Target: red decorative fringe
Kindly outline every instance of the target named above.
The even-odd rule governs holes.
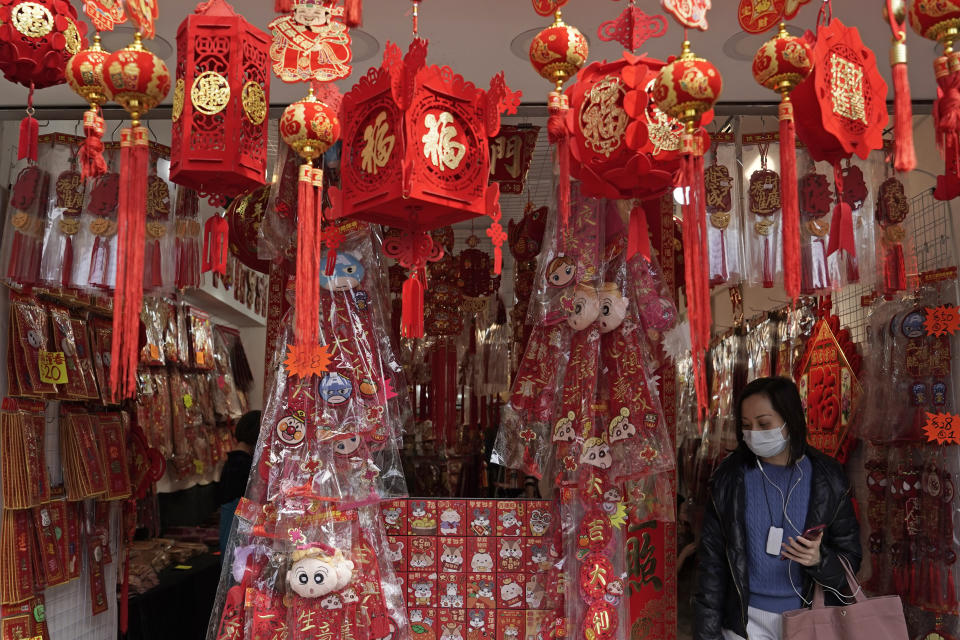
[[[317,270],[317,289],[319,297],[319,279],[320,259],[324,250],[323,235],[323,168],[318,168],[313,170],[312,179],[315,190],[315,229],[313,249],[315,256],[315,262]],[[323,265],[325,275],[332,275],[335,267],[336,253],[334,250],[333,255],[333,264],[330,263],[330,257],[328,253],[327,263]],[[318,321],[319,319],[319,309],[318,311]]]
[[[103,155],[104,146],[102,142],[102,137],[105,132],[105,126],[104,119],[92,109],[84,112],[84,130],[86,138],[79,151],[79,156],[81,167],[81,173],[84,180],[98,177],[107,173],[108,168]]]
[[[344,23],[351,28],[355,28],[362,25],[362,0],[345,0]]]
[[[113,327],[111,351],[112,357],[110,378],[113,397],[120,400],[132,397],[137,391],[137,370],[139,350],[139,330],[143,288],[142,275],[144,266],[145,216],[147,197],[147,177],[149,160],[148,133],[146,127],[138,126],[123,131],[121,137],[121,170],[122,176],[119,193],[117,274],[114,307]]]
[[[855,282],[859,281],[858,265],[851,207],[843,199],[843,176],[839,162],[834,162],[834,169],[835,187],[837,202],[833,210],[827,249],[827,257],[838,251],[844,251],[847,255],[847,277],[850,282]]]
[[[905,290],[907,286],[905,270],[905,262],[903,248],[900,243],[897,243],[887,249],[884,262],[884,277],[885,291],[891,293]]]
[[[558,182],[557,205],[562,229],[566,228],[569,219],[570,205],[570,169],[569,146],[569,131],[566,125],[566,115],[569,108],[568,97],[555,91],[550,94],[548,111],[549,115],[547,127],[549,142],[556,147],[556,153],[558,169]]]
[[[651,259],[651,251],[648,226],[645,210],[641,206],[637,205],[631,210],[630,215],[628,235],[628,247],[627,258],[629,259],[639,253],[648,261]]]
[[[906,59],[906,43],[895,43],[891,49],[891,59],[894,60],[894,52],[903,49],[902,62],[898,59],[891,67],[892,71],[894,91],[895,132],[894,141],[894,165],[896,170],[902,172],[908,172],[916,169],[917,161],[913,137],[912,106]]]
[[[705,191],[703,179],[703,157],[698,138],[693,134],[684,133],[682,145],[685,153],[681,167],[682,185],[687,194],[683,210],[683,235],[685,282],[687,310],[690,327],[694,378],[698,409],[701,416],[706,416],[709,397],[706,382],[705,355],[710,339],[711,316],[709,280],[709,256],[707,246]]]
[[[402,291],[402,307],[401,330],[403,337],[412,338],[421,338],[424,334],[423,308],[424,304],[424,287],[426,278],[425,269],[416,269],[411,271],[410,275],[404,283]]]
[[[313,344],[318,341],[319,313],[319,256],[315,250],[315,237],[317,233],[317,225],[315,201],[316,195],[313,179],[314,168],[307,163],[300,167],[298,194],[297,265],[295,287],[296,302],[295,325],[295,338],[298,345]]]
[[[34,87],[31,82],[28,96],[27,117],[21,120],[18,144],[18,160],[28,159],[31,162],[36,162],[37,158],[38,144],[38,137],[39,123],[33,116],[33,101]]]
[[[61,278],[61,284],[63,288],[67,288],[70,284],[73,265],[73,254],[74,256],[72,237],[69,235],[65,235],[65,245],[62,269]]]
[[[783,235],[783,259],[784,281],[787,295],[795,302],[799,299],[801,281],[802,265],[800,257],[798,185],[795,146],[795,129],[792,104],[786,96],[779,106],[780,140],[780,159]]]

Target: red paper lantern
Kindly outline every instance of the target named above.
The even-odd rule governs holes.
[[[537,34],[531,42],[529,53],[530,61],[537,73],[549,81],[555,83],[558,92],[566,80],[575,76],[582,65],[586,62],[589,52],[587,40],[578,29],[563,22],[560,10],[555,13],[555,22]]]
[[[908,13],[910,25],[917,34],[927,39],[939,42],[945,46],[957,38],[958,31],[960,31],[960,0],[914,0],[910,4]]]
[[[83,179],[94,178],[103,175],[107,172],[107,166],[102,154],[104,148],[101,139],[105,132],[105,124],[99,108],[107,101],[107,91],[103,76],[103,63],[109,54],[100,47],[100,38],[99,34],[94,37],[93,45],[76,53],[70,60],[65,70],[65,77],[72,90],[86,100],[89,104],[89,108],[84,114],[84,129],[86,138],[79,152]]]
[[[171,180],[205,194],[233,197],[264,184],[267,159],[267,138],[269,99],[269,38],[264,32],[251,25],[224,0],[213,0],[202,4],[180,24],[177,37],[178,54],[172,118]]]
[[[722,77],[714,65],[707,60],[693,54],[689,47],[689,43],[685,43],[681,56],[665,65],[660,71],[654,86],[653,94],[659,108],[664,112],[685,123],[689,123],[688,130],[694,127],[699,123],[701,115],[711,110],[722,89]]]
[[[170,89],[171,80],[168,68],[162,59],[143,47],[138,36],[134,43],[125,48],[110,54],[103,62],[103,77],[108,96],[130,113],[134,126],[139,125],[139,118],[165,98]]]
[[[340,127],[337,115],[329,106],[313,97],[312,93],[308,97],[290,105],[284,110],[279,125],[279,131],[285,142],[299,155],[306,160],[316,160],[339,139]]]

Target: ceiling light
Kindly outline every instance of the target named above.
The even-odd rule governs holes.
[[[362,62],[374,58],[380,50],[380,44],[378,40],[369,33],[363,30],[357,29],[350,29],[349,33],[351,40],[352,63]]]
[[[765,41],[769,39],[765,34],[751,34],[741,31],[732,36],[725,41],[722,48],[727,57],[735,60],[746,61],[752,61],[760,47]],[[804,29],[793,25],[787,25],[786,30],[790,35],[798,37],[804,35]]]

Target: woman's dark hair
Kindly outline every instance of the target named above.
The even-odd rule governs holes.
[[[757,456],[744,445],[742,421],[742,405],[744,400],[751,396],[761,394],[769,399],[774,410],[784,418],[789,439],[789,463],[793,464],[803,456],[806,448],[807,430],[804,411],[798,388],[792,380],[784,377],[767,377],[754,379],[744,387],[736,404],[735,412],[737,441],[745,452],[749,463],[753,464]]]
[[[252,446],[256,446],[260,431],[261,411],[256,410],[245,413],[238,421],[235,428],[235,437],[238,442],[242,442]]]

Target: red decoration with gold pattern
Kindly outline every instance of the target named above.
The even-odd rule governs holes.
[[[171,180],[206,195],[234,197],[264,184],[267,158],[267,137],[269,102],[269,40],[266,34],[248,22],[225,0],[210,0],[201,4],[180,23],[177,35],[178,53],[172,115]]]
[[[80,51],[73,55],[65,70],[65,77],[72,90],[89,102],[89,108],[84,114],[84,130],[86,137],[79,154],[84,179],[98,177],[107,173],[107,166],[103,156],[104,147],[101,139],[105,132],[105,124],[99,108],[107,101],[107,92],[103,76],[103,63],[109,54],[100,47],[100,34],[96,34],[92,47]]]
[[[347,27],[342,21],[345,8],[337,6],[337,0],[294,0],[292,13],[269,22],[268,28],[273,32],[273,41],[268,52],[273,63],[273,72],[284,82],[330,82],[348,77],[352,70],[350,63],[352,59],[351,40]]]
[[[662,37],[667,32],[667,22],[663,15],[648,15],[631,1],[630,3],[616,19],[603,22],[598,29],[598,36],[601,41],[618,41],[626,50],[634,51],[638,49],[650,38]]]
[[[489,183],[489,138],[499,133],[501,112],[514,113],[520,97],[506,86],[502,73],[492,79],[489,91],[480,90],[447,67],[426,66],[427,41],[416,38],[403,58],[397,45],[387,44],[382,65],[369,71],[344,97],[341,108],[344,120],[341,189],[329,188],[334,218],[349,217],[403,229],[410,246],[398,252],[418,257],[409,261],[412,271],[404,290],[404,317],[412,321],[404,324],[405,336],[422,323],[422,294],[426,281],[419,281],[422,268],[420,256],[432,255],[432,240],[422,232],[483,214],[498,214],[499,185]],[[492,230],[502,243],[506,234]]]
[[[786,0],[774,0],[770,2],[758,2],[754,0],[740,0],[738,8],[738,19],[741,29],[747,33],[756,34],[766,31],[782,19]]]
[[[661,0],[662,7],[674,17],[683,27],[697,29],[702,31],[706,31],[708,27],[706,15],[711,8],[711,0]]]
[[[125,22],[127,18],[121,0],[84,0],[82,4],[84,12],[92,22],[96,30],[101,31],[112,31],[116,25]]]
[[[535,126],[525,126],[503,125],[496,136],[491,138],[489,142],[491,163],[490,168],[490,180],[499,183],[501,193],[519,194],[523,192],[530,164],[532,160],[540,128]]]

